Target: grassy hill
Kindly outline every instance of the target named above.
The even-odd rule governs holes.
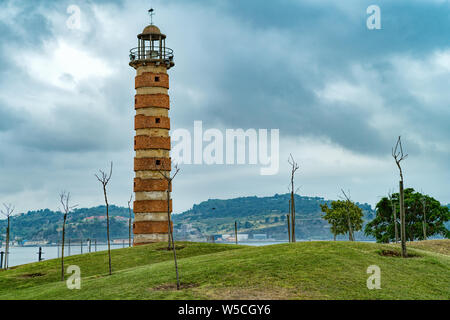
[[[59,260],[53,260],[17,267],[12,270],[0,272],[0,299],[283,299],[450,299],[450,239],[409,244],[409,252],[415,256],[404,260],[393,255],[383,256],[382,251],[399,252],[396,245],[351,242],[305,242],[259,247],[253,247],[185,242],[177,244],[183,289],[179,291],[174,290],[175,275],[171,252],[164,250],[165,244],[155,244],[139,247],[114,250],[112,257],[114,272],[113,276],[107,276],[107,254],[101,252],[66,258],[66,265],[80,265],[82,276],[82,290],[68,290],[64,282],[59,281]],[[381,268],[381,290],[367,290],[367,267],[375,264]]]

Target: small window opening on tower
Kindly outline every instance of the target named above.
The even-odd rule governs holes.
[[[159,76],[155,76],[155,82],[160,82],[160,77]]]
[[[156,118],[155,121],[155,123],[159,124],[160,122],[161,124],[161,119],[160,118]]]
[[[156,165],[159,166],[161,165],[161,160],[156,160]]]

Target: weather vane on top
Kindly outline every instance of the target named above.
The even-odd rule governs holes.
[[[153,16],[155,15],[154,10],[153,8],[152,8],[148,10],[148,12],[150,16],[151,21],[151,25],[153,25]]]

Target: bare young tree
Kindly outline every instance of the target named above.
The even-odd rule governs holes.
[[[347,209],[347,219],[349,231],[349,241],[354,241],[354,237],[353,232],[352,225],[350,217],[350,213]],[[350,198],[345,192],[342,188],[341,191],[347,204],[347,206],[345,207],[349,208],[349,206],[351,203],[352,202]]]
[[[399,170],[400,176],[399,188],[400,190],[400,216],[401,230],[400,235],[401,239],[402,257],[407,257],[406,240],[405,212],[404,193],[404,185],[403,172],[401,166],[401,162],[409,156],[404,154],[401,141],[401,137],[400,135],[395,146],[392,150],[392,156],[394,159]]]
[[[160,173],[166,180],[168,184],[167,191],[167,205],[168,227],[169,245],[168,249],[170,250],[170,243],[172,246],[174,257],[174,261],[176,274],[177,284],[177,290],[181,289],[180,288],[180,284],[178,266],[177,262],[176,249],[172,230],[170,201],[170,192],[172,188],[172,182],[175,178],[179,172],[180,170],[177,165],[175,165],[174,172],[173,176],[170,176],[170,173],[165,173],[160,170]]]
[[[60,194],[60,202],[62,206],[62,210],[64,215],[63,222],[62,235],[62,239],[61,260],[61,281],[64,281],[64,254],[65,234],[65,227],[67,219],[68,213],[72,210],[77,207],[77,205],[71,206],[69,205],[70,199],[70,193],[66,192],[67,191],[62,191]]]
[[[128,224],[129,238],[129,247],[131,247],[131,236],[132,216],[131,203],[133,198],[133,194],[132,193],[128,202],[129,218]]]
[[[100,175],[95,174],[95,175],[98,180],[102,185],[106,206],[107,226],[107,237],[108,246],[109,268],[109,275],[112,275],[111,253],[110,246],[110,240],[109,219],[109,205],[107,197],[107,192],[106,188],[112,176],[113,168],[113,162],[111,162],[110,166],[110,170],[109,174],[108,174],[101,170],[99,170],[100,174]]]
[[[291,193],[290,204],[291,230],[292,228],[291,235],[291,242],[296,242],[295,229],[295,202],[294,195],[296,191],[294,187],[295,174],[299,167],[298,163],[293,158],[292,154],[290,154],[290,159],[289,157],[288,162],[291,166],[291,170],[290,189]]]
[[[7,219],[6,239],[5,250],[5,254],[4,269],[8,270],[8,266],[9,260],[8,261],[9,254],[10,233],[10,219],[14,212],[15,208],[13,205],[9,204],[3,204],[4,208],[4,210],[0,210],[0,211]]]

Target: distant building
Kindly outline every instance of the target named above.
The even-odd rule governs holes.
[[[248,240],[249,236],[248,234],[238,234],[237,237],[238,237],[238,241],[243,241]]]
[[[236,241],[236,238],[234,234],[224,234],[223,233],[222,238],[225,241],[232,242]],[[248,234],[239,234],[237,235],[238,241],[244,241],[248,240],[249,236]]]
[[[254,240],[267,240],[267,234],[254,234],[253,237]]]
[[[92,216],[88,217],[84,218],[86,219],[82,219],[85,221],[94,221],[95,219],[100,220],[106,220],[106,216]]]
[[[112,243],[115,244],[122,244],[125,243],[123,242],[128,243],[129,240],[127,239],[116,239],[112,240]]]
[[[45,240],[40,240],[42,241],[24,241],[23,244],[25,246],[39,246],[48,244],[49,242]]]

